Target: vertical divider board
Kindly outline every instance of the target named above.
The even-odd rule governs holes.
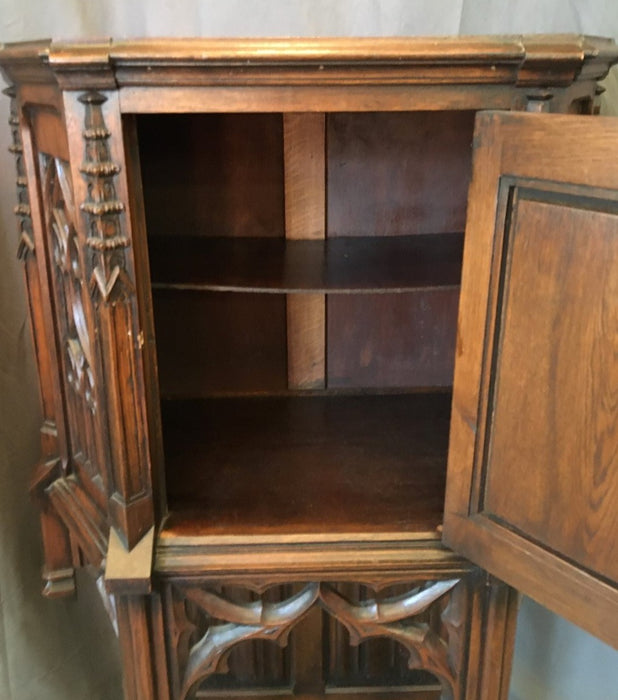
[[[321,113],[284,113],[284,129],[285,235],[288,240],[316,240],[325,238],[325,115]],[[324,294],[298,294],[287,294],[287,324],[288,388],[293,389],[325,389],[326,306]]]
[[[321,113],[287,113],[283,115],[285,206],[285,237],[290,240],[325,239],[325,115]],[[286,303],[287,325],[288,389],[325,389],[326,365],[326,299],[324,294],[298,294],[287,294]],[[294,639],[294,684],[296,692],[321,691],[323,687],[323,635],[321,611],[314,609],[309,615],[303,628],[297,630]]]

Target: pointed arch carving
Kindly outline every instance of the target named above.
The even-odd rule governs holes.
[[[251,587],[257,597],[246,603],[237,603],[215,586],[180,583],[169,584],[166,594],[167,629],[175,631],[167,640],[173,670],[172,677],[176,679],[174,697],[183,700],[191,699],[202,683],[216,673],[224,673],[228,670],[227,659],[237,645],[250,640],[262,639],[286,646],[291,632],[313,607],[320,607],[331,620],[347,629],[349,645],[356,646],[372,638],[384,637],[402,646],[408,654],[408,668],[429,671],[440,682],[443,700],[460,700],[460,686],[462,637],[468,593],[465,581],[454,578],[411,585],[405,593],[389,596],[374,594],[361,601],[350,600],[331,582],[308,582],[296,588],[296,592],[271,603],[263,598],[263,588]],[[208,621],[206,628],[195,616],[199,616]]]

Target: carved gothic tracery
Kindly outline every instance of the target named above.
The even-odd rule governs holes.
[[[320,594],[322,605],[331,616],[346,627],[350,635],[350,643],[355,646],[368,639],[379,637],[388,637],[402,645],[409,653],[408,667],[431,671],[440,681],[443,687],[443,700],[450,700],[456,677],[456,670],[449,659],[448,646],[426,622],[413,619],[456,586],[458,579],[435,582],[428,586],[420,589],[413,589],[399,596],[379,602],[374,598],[360,603],[353,603],[328,584],[322,584]]]
[[[23,149],[20,131],[15,88],[9,87],[3,91],[11,100],[9,123],[12,135],[12,143],[9,147],[9,151],[14,154],[16,166],[17,204],[14,209],[18,222],[19,241],[18,246],[18,256],[22,259],[34,251],[34,242],[30,207],[23,153]]]
[[[260,639],[274,641],[285,647],[289,634],[312,607],[319,605],[332,621],[345,627],[349,634],[348,643],[355,646],[374,638],[387,638],[402,646],[408,653],[407,667],[431,672],[441,684],[443,700],[457,700],[458,695],[462,640],[462,622],[465,618],[466,585],[457,578],[426,583],[408,589],[405,593],[388,597],[379,596],[375,593],[365,600],[350,600],[335,584],[310,582],[294,593],[275,602],[266,602],[263,596],[242,604],[233,601],[223,592],[190,584],[172,584],[169,589],[167,613],[170,619],[168,627],[177,633],[168,640],[176,668],[176,697],[182,699],[191,698],[200,685],[214,674],[228,671],[226,661],[236,646],[245,641]],[[209,623],[204,629],[188,611],[195,608]]]
[[[52,276],[58,316],[58,328],[63,355],[64,374],[67,387],[67,408],[72,457],[79,465],[83,466],[93,481],[103,488],[102,475],[98,467],[99,437],[96,391],[92,351],[82,299],[84,276],[80,260],[78,236],[76,230],[71,178],[68,163],[42,153],[40,157],[44,197],[43,202],[51,237]]]
[[[263,639],[276,642],[282,646],[287,644],[288,636],[293,627],[313,605],[319,597],[319,586],[315,583],[309,583],[301,591],[289,598],[277,603],[266,603],[260,600],[242,605],[236,604],[213,592],[197,588],[190,588],[185,591],[186,598],[210,617],[223,622],[210,626],[198,642],[191,648],[185,670],[182,684],[181,697],[187,697],[203,678],[224,669],[227,657],[235,645],[243,641],[254,639]]]

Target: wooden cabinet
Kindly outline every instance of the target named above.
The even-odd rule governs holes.
[[[608,153],[618,134],[614,120],[592,117],[598,81],[618,57],[613,41],[562,36],[460,39],[139,41],[98,44],[16,44],[0,53],[13,102],[11,118],[17,167],[19,253],[23,256],[41,384],[42,456],[31,486],[41,510],[47,596],[71,594],[74,568],[86,565],[106,582],[105,601],[120,633],[127,698],[261,697],[379,697],[506,698],[518,588],[610,643],[618,645],[617,505],[618,171]]]

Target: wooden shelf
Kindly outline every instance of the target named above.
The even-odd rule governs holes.
[[[404,292],[422,289],[458,287],[460,281],[463,239],[462,232],[400,236],[335,238],[323,240],[287,240],[280,238],[215,238],[173,235],[149,237],[151,272],[154,288],[167,288],[238,292],[282,293],[335,293],[339,294]]]
[[[439,688],[416,687],[412,686],[402,689],[397,687],[379,688],[368,686],[363,690],[341,689],[338,693],[337,689],[327,688],[325,694],[316,695],[310,694],[292,695],[297,700],[371,700],[376,697],[375,693],[379,692],[383,694],[384,700],[440,700],[440,692]],[[284,688],[278,692],[271,690],[261,691],[257,690],[251,691],[245,691],[241,694],[232,692],[223,693],[216,691],[198,691],[195,697],[199,700],[203,699],[214,700],[247,700],[253,698],[261,700],[279,700],[292,697],[290,688]]]
[[[178,536],[328,533],[434,533],[442,521],[450,409],[450,393],[425,394],[298,396],[223,398],[163,402],[162,409],[169,511],[165,531]]]

